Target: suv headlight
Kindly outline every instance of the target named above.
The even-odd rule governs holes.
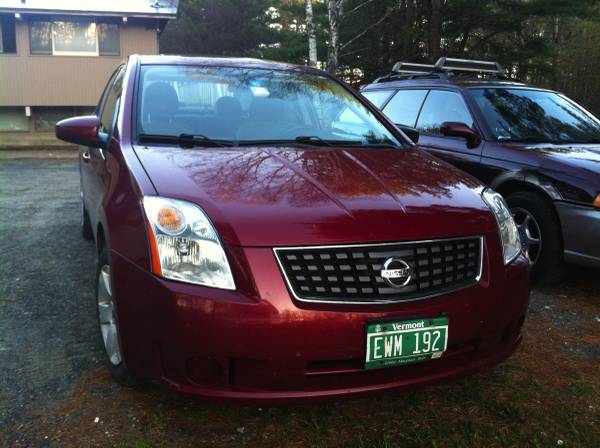
[[[517,227],[506,203],[501,195],[491,189],[487,188],[482,192],[482,197],[484,201],[489,207],[494,214],[497,222],[503,248],[503,252],[504,264],[506,265],[513,261],[521,252],[521,242],[519,236]]]
[[[153,257],[159,260],[153,260],[153,272],[166,278],[196,284],[230,290],[235,290],[235,285],[225,252],[214,227],[206,215],[198,206],[184,201],[154,196],[145,196],[142,201],[149,224]]]

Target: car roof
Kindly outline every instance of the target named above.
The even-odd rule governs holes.
[[[274,61],[251,58],[219,57],[211,57],[167,55],[132,55],[143,65],[158,65],[162,64],[175,65],[188,65],[236,67],[300,72],[325,75],[326,72],[310,67]]]

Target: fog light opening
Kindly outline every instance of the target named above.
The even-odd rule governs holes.
[[[207,357],[195,357],[187,360],[185,366],[185,372],[188,380],[196,385],[204,387],[211,387],[224,382],[225,378],[225,370],[219,362],[213,358]]]

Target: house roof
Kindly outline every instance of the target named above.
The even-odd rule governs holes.
[[[179,0],[60,0],[3,0],[0,4],[0,12],[15,12],[30,14],[82,15],[118,16],[164,18],[171,19],[176,17]]]

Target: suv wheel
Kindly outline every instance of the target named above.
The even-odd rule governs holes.
[[[519,231],[524,253],[531,263],[531,278],[533,282],[541,282],[554,283],[560,280],[564,273],[563,252],[560,226],[551,204],[543,195],[534,192],[522,191],[507,195],[506,201],[513,215]]]
[[[136,384],[123,362],[122,354],[119,336],[119,329],[116,314],[108,249],[104,248],[100,254],[99,258],[97,271],[96,294],[98,314],[98,320],[101,338],[108,362],[108,367],[113,378],[122,384],[130,386]]]

